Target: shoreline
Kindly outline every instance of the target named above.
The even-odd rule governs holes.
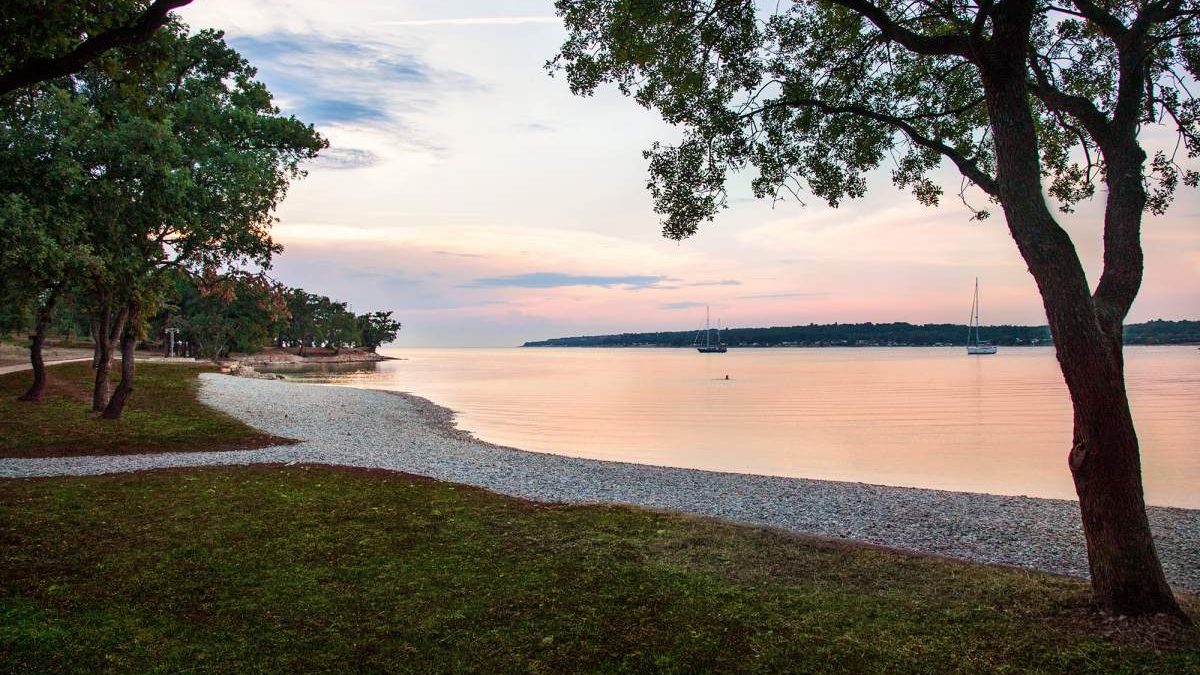
[[[716,472],[578,458],[504,447],[483,442],[454,425],[454,411],[409,393],[232,377],[211,373],[201,375],[201,401],[272,435],[302,439],[299,444],[251,450],[0,461],[0,478],[101,474],[172,467],[277,463],[313,463],[404,472],[541,502],[586,504],[611,503],[686,513],[834,539],[849,540],[916,553],[1086,577],[1088,568],[1077,502],[819,480]],[[1200,591],[1200,510],[1151,506],[1148,511],[1167,576],[1178,590]]]
[[[351,363],[372,363],[393,360],[403,360],[402,358],[389,356],[375,352],[366,352],[355,350],[347,350],[340,354],[323,354],[302,356],[289,352],[265,351],[221,360],[228,361],[255,368],[286,368],[296,366]]]
[[[424,417],[431,428],[449,438],[473,443],[504,451],[536,455],[546,455],[613,464],[673,471],[691,471],[735,477],[742,476],[769,479],[798,480],[849,486],[856,486],[884,490],[909,490],[967,497],[976,496],[1023,499],[1078,505],[1078,500],[1036,496],[892,485],[871,482],[802,477],[748,472],[739,472],[613,460],[607,460],[524,449],[495,443],[479,438],[472,431],[456,426],[457,411],[410,392],[376,389],[362,389],[403,397]],[[1200,514],[1200,508],[1194,508],[1164,505],[1147,505],[1147,509],[1161,509]],[[311,383],[301,383],[319,386],[342,386]]]
[[[963,344],[864,344],[860,345],[838,344],[755,345],[727,345],[728,349],[762,350],[767,349],[892,349],[897,348],[962,349],[967,346]],[[696,345],[613,344],[569,345],[523,344],[515,347],[522,349],[674,349],[694,350]],[[1189,341],[1173,343],[1125,343],[1122,348],[1139,347],[1196,347],[1200,350],[1200,342]],[[1053,343],[1043,344],[1002,344],[996,345],[1007,349],[1054,348]]]

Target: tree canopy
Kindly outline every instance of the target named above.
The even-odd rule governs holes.
[[[0,42],[6,46],[0,53],[0,96],[16,89],[78,72],[91,62],[114,48],[132,45],[145,40],[168,21],[170,11],[188,4],[193,0],[113,0],[86,3],[38,0],[7,0],[0,26]]]
[[[142,43],[115,49],[71,76],[41,83],[5,98],[0,136],[0,154],[21,172],[8,172],[2,180],[4,210],[0,211],[0,232],[8,252],[1,261],[6,276],[22,280],[6,295],[14,301],[39,305],[37,335],[43,334],[60,293],[67,292],[89,307],[98,348],[94,407],[117,417],[132,380],[132,345],[144,335],[146,318],[154,314],[175,270],[210,277],[246,267],[265,271],[280,248],[269,236],[274,211],[291,181],[304,175],[302,164],[328,145],[312,126],[280,113],[252,67],[213,30],[191,34],[181,23],[170,21]],[[108,400],[108,365],[116,341],[122,341],[123,377],[116,394]],[[35,392],[39,367],[35,355]]]
[[[948,161],[962,175],[958,193],[976,220],[989,217],[989,203],[1001,207],[1006,225],[1038,286],[1075,413],[1069,464],[1079,496],[1096,599],[1110,610],[1129,614],[1180,613],[1158,561],[1145,513],[1138,442],[1124,384],[1123,322],[1142,284],[1142,215],[1165,211],[1180,183],[1195,187],[1200,176],[1186,161],[1200,153],[1200,108],[1188,89],[1200,72],[1200,4],[1195,0],[879,0],[816,0],[770,3],[747,0],[556,0],[568,36],[549,68],[565,72],[573,92],[587,96],[607,82],[683,130],[681,141],[649,148],[649,187],[668,238],[685,239],[725,207],[728,174],[753,168],[753,192],[764,198],[812,195],[834,206],[865,194],[868,172],[889,166],[893,183],[927,206],[939,203],[946,189],[934,171]],[[1067,212],[1103,183],[1105,190],[1103,271],[1093,290],[1069,235],[1057,221],[1053,206]],[[1143,130],[1159,124],[1175,131],[1177,143],[1144,149]]]
[[[1105,178],[1107,147],[1126,129],[1163,123],[1178,131],[1180,145],[1156,151],[1151,164],[1149,209],[1164,211],[1180,181],[1195,186],[1199,174],[1178,162],[1200,151],[1200,111],[1186,84],[1200,72],[1200,35],[1196,3],[1173,0],[1154,2],[871,2],[856,0],[769,3],[779,11],[762,11],[751,1],[559,0],[556,4],[569,36],[550,68],[565,72],[573,92],[588,95],[607,82],[686,131],[679,144],[657,144],[649,151],[651,188],[667,237],[685,238],[726,206],[726,178],[732,171],[755,168],[754,193],[761,198],[816,196],[833,205],[865,195],[868,171],[888,166],[894,182],[925,204],[937,204],[945,192],[932,171],[948,159],[987,201],[998,199],[997,166],[981,70],[971,65],[988,58],[1004,59],[1023,71],[1037,125],[1041,167],[1049,182],[1049,193],[1065,211],[1094,193],[1097,181]],[[1028,41],[1018,35],[1010,42],[995,20],[1015,4],[1027,5]],[[971,203],[974,217],[988,217],[987,204]],[[965,198],[972,194],[961,185],[954,190]],[[989,42],[994,54],[977,48]]]

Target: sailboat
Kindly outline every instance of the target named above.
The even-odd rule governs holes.
[[[698,352],[703,353],[725,353],[727,350],[727,345],[720,341],[720,329],[718,320],[718,327],[716,331],[716,338],[715,342],[711,341],[712,328],[711,329],[709,308],[706,305],[706,323],[704,331],[705,340],[701,346],[698,333],[695,343]]]
[[[979,307],[979,284],[978,279],[976,277],[974,297],[971,312],[967,344],[967,351],[968,355],[988,355],[997,353],[997,346],[988,341],[980,341],[980,334]]]

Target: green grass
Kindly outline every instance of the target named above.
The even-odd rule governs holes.
[[[235,419],[197,402],[198,373],[216,368],[193,365],[154,363],[138,363],[134,391],[120,420],[102,420],[90,410],[93,372],[87,362],[51,366],[48,370],[48,384],[43,400],[37,404],[15,400],[29,385],[32,377],[28,371],[0,375],[0,457],[34,457],[240,449],[286,442],[258,431]],[[120,375],[113,371],[114,386]]]
[[[647,672],[950,673],[1200,673],[1200,641],[1193,630],[1158,637],[1159,651],[1135,630],[1104,638],[1107,627],[1088,609],[1085,583],[1056,576],[953,562],[630,508],[537,505],[470,488],[387,473],[304,466],[212,469],[0,482],[0,671],[10,673],[476,672],[481,673]]]

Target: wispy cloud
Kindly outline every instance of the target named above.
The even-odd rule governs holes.
[[[314,33],[273,32],[232,38],[229,43],[258,67],[260,77],[277,97],[280,107],[307,122],[322,125],[343,125],[384,129],[410,146],[431,150],[441,150],[437,141],[414,127],[409,117],[431,110],[448,92],[468,90],[480,86],[475,80],[461,73],[434,67],[413,49],[403,44],[365,39],[353,40],[333,38]]]
[[[741,281],[725,279],[727,280],[693,282],[681,284],[684,286],[694,287],[717,286],[734,286],[741,285]]]
[[[767,299],[786,298],[809,297],[823,297],[831,295],[827,292],[792,292],[790,293],[779,293],[757,294],[737,296],[741,299]]]
[[[647,288],[662,281],[667,277],[651,275],[625,275],[609,276],[577,275],[549,272],[537,272],[505,276],[478,278],[465,285],[470,287],[500,288],[504,287],[523,288],[553,288],[579,286]]]
[[[394,288],[415,286],[421,283],[419,280],[398,276],[392,274],[380,272],[355,270],[343,270],[342,274],[347,278],[361,280],[384,287]]]
[[[486,25],[514,25],[544,23],[558,23],[562,20],[558,16],[545,15],[541,16],[480,17],[472,17],[414,20],[387,21],[380,24],[390,26],[463,26]]]
[[[664,303],[660,305],[660,308],[666,310],[677,310],[690,309],[704,306],[705,303],[689,301],[682,301],[680,302],[676,302]]]
[[[555,131],[555,127],[541,122],[530,122],[515,125],[517,129],[524,131],[538,133],[545,133]]]
[[[370,167],[378,163],[379,159],[378,155],[368,150],[363,149],[330,147],[322,151],[314,163],[318,167],[334,169],[354,169]]]

